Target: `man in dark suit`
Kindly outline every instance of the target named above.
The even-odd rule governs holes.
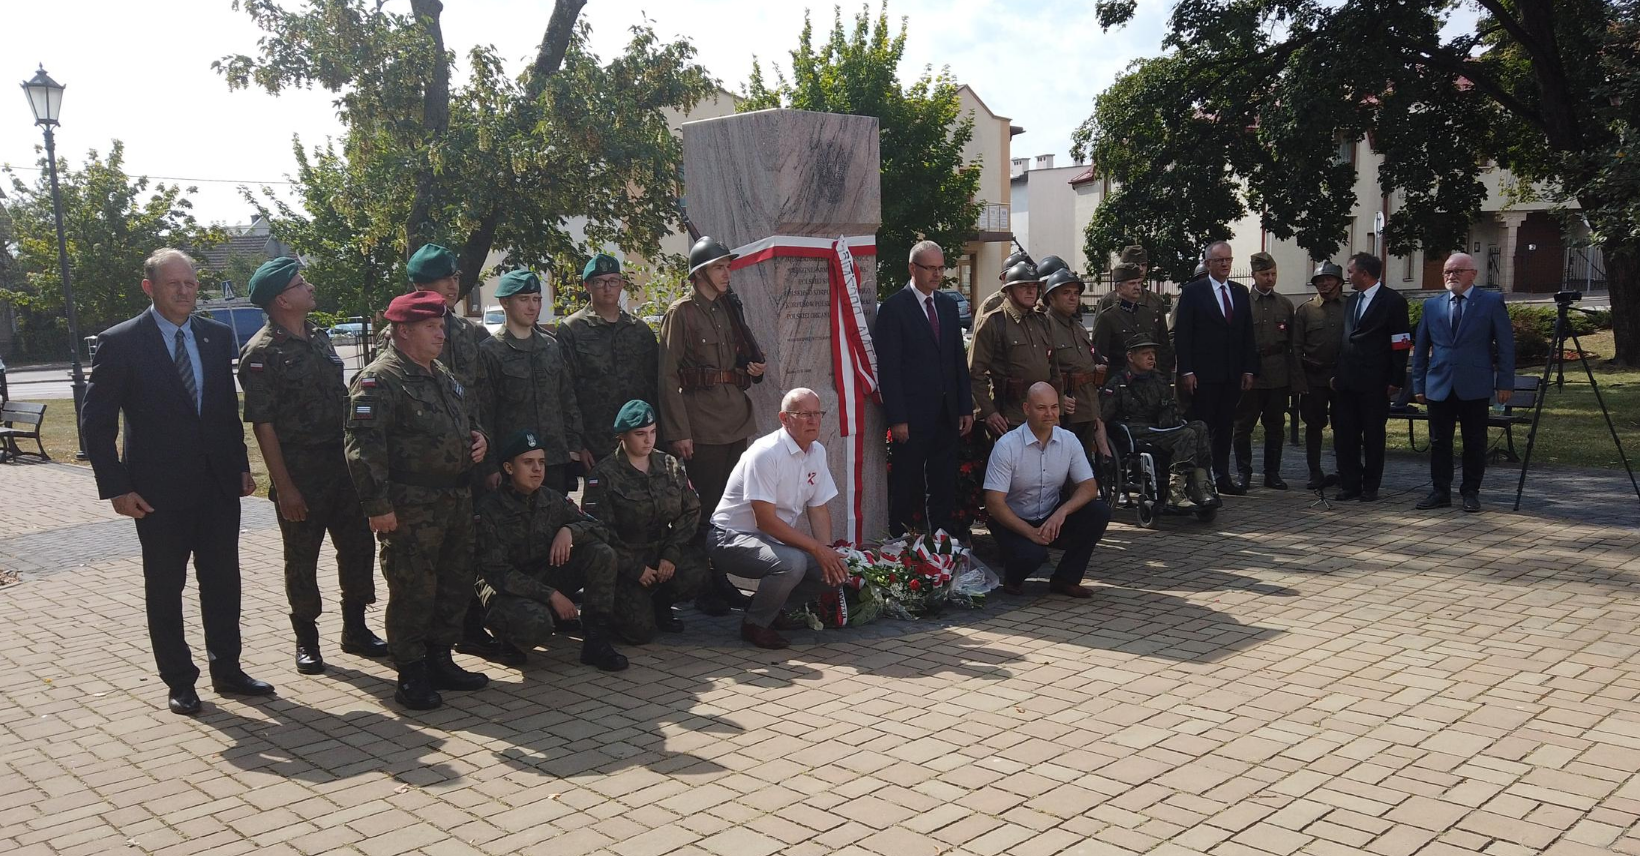
[[[911,249],[909,263],[911,283],[882,302],[873,331],[884,411],[893,441],[893,465],[889,476],[890,534],[898,536],[910,528],[931,532],[942,528],[957,538],[967,536],[953,521],[956,480],[958,436],[967,436],[973,425],[971,389],[956,301],[938,290],[945,267],[942,249],[933,241],[922,241]]]
[[[1412,348],[1407,303],[1400,294],[1380,284],[1382,260],[1367,252],[1350,256],[1345,275],[1356,291],[1346,302],[1342,345],[1332,385],[1337,394],[1334,404],[1335,451],[1342,487],[1335,500],[1377,501],[1384,463],[1386,430],[1390,401],[1405,384],[1408,353]]]
[[[1228,242],[1218,241],[1208,247],[1205,255],[1206,277],[1186,284],[1180,292],[1174,315],[1174,336],[1179,384],[1191,398],[1186,420],[1202,420],[1210,431],[1216,488],[1221,494],[1242,495],[1247,492],[1230,477],[1229,466],[1234,416],[1242,390],[1251,389],[1259,364],[1255,343],[1249,292],[1245,285],[1228,280],[1233,253]]]
[[[101,498],[111,500],[116,513],[134,518],[142,549],[148,629],[160,676],[169,688],[169,707],[175,713],[194,716],[201,708],[194,686],[199,674],[184,636],[182,602],[188,558],[194,559],[212,685],[220,694],[267,695],[274,687],[245,675],[240,666],[239,498],[254,492],[231,370],[235,344],[229,327],[193,316],[199,286],[192,258],[170,247],[155,252],[146,260],[142,288],[153,300],[152,308],[100,334],[82,409],[82,432]],[[125,424],[123,458],[114,447],[122,411]]]
[[[1477,273],[1473,257],[1457,252],[1444,261],[1443,272],[1447,293],[1425,300],[1412,354],[1413,392],[1418,402],[1428,407],[1433,491],[1415,506],[1421,510],[1451,507],[1450,487],[1453,471],[1453,439],[1455,423],[1461,423],[1464,446],[1460,490],[1464,512],[1479,512],[1478,492],[1485,469],[1488,408],[1493,392],[1502,405],[1510,402],[1514,385],[1514,343],[1511,323],[1502,296],[1472,289]]]

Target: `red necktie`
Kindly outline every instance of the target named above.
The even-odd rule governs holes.
[[[1229,296],[1227,285],[1220,287],[1220,295],[1224,313],[1227,322],[1233,322],[1233,311]]]
[[[930,325],[936,342],[940,340],[940,327],[934,305],[932,296],[930,294],[925,300],[925,307]]]

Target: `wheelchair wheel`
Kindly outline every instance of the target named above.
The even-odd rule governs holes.
[[[1148,496],[1140,496],[1135,499],[1135,506],[1137,523],[1141,528],[1150,529],[1156,528],[1160,514],[1160,503]]]
[[[1147,466],[1140,466],[1135,474],[1136,478],[1131,495],[1134,503],[1137,525],[1142,528],[1155,529],[1162,512],[1162,506],[1165,498],[1161,494],[1153,471]]]

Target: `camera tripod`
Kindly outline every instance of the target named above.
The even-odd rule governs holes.
[[[1535,401],[1526,448],[1522,461],[1513,510],[1518,511],[1546,398],[1548,394],[1550,376],[1558,370],[1557,387],[1564,387],[1564,357],[1568,337],[1583,368],[1629,478],[1635,488],[1637,499],[1640,499],[1640,485],[1622,447],[1621,442],[1587,359],[1569,322],[1569,311],[1574,309],[1573,304],[1582,298],[1582,292],[1562,291],[1555,295],[1557,314],[1549,358],[1544,369],[1540,392]],[[1576,309],[1586,314],[1588,310]]]

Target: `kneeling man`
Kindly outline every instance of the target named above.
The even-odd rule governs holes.
[[[1059,394],[1049,383],[1039,382],[1029,387],[1024,407],[1026,422],[997,439],[988,463],[983,489],[992,532],[1002,553],[1005,572],[1003,590],[1011,594],[1022,594],[1024,580],[1044,563],[1050,546],[1065,552],[1050,580],[1049,591],[1084,599],[1092,595],[1081,583],[1094,549],[1110,521],[1109,505],[1097,499],[1098,484],[1077,436],[1059,426]],[[1067,495],[1063,488],[1069,484],[1075,487]]]
[[[841,556],[826,543],[833,529],[827,504],[838,493],[828,468],[824,445],[816,443],[823,414],[817,393],[801,387],[785,394],[779,416],[781,428],[756,440],[733,467],[724,494],[712,517],[706,543],[715,568],[730,575],[761,580],[742,624],[742,638],[762,648],[779,649],[789,644],[773,627],[789,598],[801,603],[824,587],[840,585],[848,574]],[[812,537],[795,528],[799,515],[806,515]]]
[[[504,479],[499,489],[483,497],[476,510],[477,534],[478,594],[485,608],[484,626],[504,641],[504,661],[523,663],[526,650],[547,644],[557,622],[580,619],[584,634],[581,662],[610,672],[625,669],[629,663],[609,642],[616,587],[616,552],[607,542],[606,529],[556,490],[541,490],[548,469],[545,446],[533,431],[519,430],[501,446],[499,455]],[[584,613],[566,596],[584,589]]]

